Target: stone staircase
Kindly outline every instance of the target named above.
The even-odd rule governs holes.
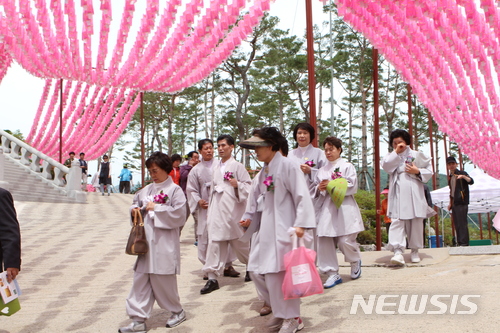
[[[32,174],[33,173],[30,169],[16,161],[6,158],[4,164],[4,181],[8,183],[7,188],[12,194],[15,201],[30,201],[41,202],[64,203],[77,203],[76,198],[71,198],[67,196],[64,188],[58,188],[44,181],[36,175]]]
[[[82,191],[80,187],[81,171],[78,161],[73,161],[71,169],[63,165],[11,135],[0,129],[0,186],[10,191],[16,201],[26,201],[60,203],[85,203],[87,200],[87,193]]]

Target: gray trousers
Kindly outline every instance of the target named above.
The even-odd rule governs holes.
[[[240,262],[247,265],[249,256],[249,242],[243,242],[237,239],[226,241],[210,241],[207,250],[206,262],[203,268],[203,271],[208,274],[209,279],[213,279],[221,275],[223,268],[226,267],[227,259],[230,255],[230,249],[233,250]]]
[[[300,316],[300,305],[301,301],[298,297],[297,299],[284,300],[284,296],[282,290],[282,286],[284,279],[285,271],[276,273],[258,274],[250,272],[251,277],[256,287],[259,298],[263,298],[266,303],[271,306],[273,314],[276,318],[288,319],[295,318]]]
[[[359,244],[357,243],[356,238],[358,233],[353,233],[353,234],[336,237],[318,237],[317,240],[318,247],[317,254],[317,264],[320,272],[334,274],[338,273],[339,267],[336,248],[338,247],[344,255],[344,260],[349,263],[358,261],[360,258]]]
[[[149,318],[154,304],[155,300],[162,309],[177,313],[182,310],[177,284],[177,278],[176,274],[166,275],[151,274],[134,272],[134,276],[132,288],[126,302],[126,310],[129,317],[134,321],[138,321],[142,322]]]
[[[408,245],[410,249],[416,249],[423,248],[423,230],[424,230],[422,218],[413,218],[415,219],[408,220],[392,219],[390,228],[388,244],[387,249],[390,251],[399,252],[403,253],[406,248],[406,236],[408,239]]]

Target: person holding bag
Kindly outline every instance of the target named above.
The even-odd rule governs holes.
[[[281,333],[295,332],[302,329],[304,325],[300,317],[300,298],[285,300],[282,289],[285,275],[285,254],[291,251],[293,247],[292,240],[288,232],[288,228],[294,228],[298,237],[302,237],[306,229],[315,228],[314,209],[307,185],[302,172],[297,167],[294,162],[286,158],[279,152],[284,138],[276,127],[265,127],[255,132],[253,137],[240,143],[241,148],[254,149],[258,160],[264,162],[264,166],[253,186],[247,204],[247,209],[239,224],[247,229],[241,240],[251,239],[251,245],[248,268],[259,294],[272,309],[273,316],[266,325],[272,330],[279,329]]]
[[[186,221],[186,199],[182,190],[179,186],[173,183],[172,179],[168,176],[172,169],[172,162],[166,154],[159,152],[155,152],[145,162],[153,183],[140,190],[135,196],[131,208],[131,213],[138,210],[144,217],[144,227],[149,247],[147,254],[139,255],[134,267],[134,275],[132,289],[126,301],[126,309],[129,316],[133,321],[130,325],[119,329],[120,333],[139,332],[146,332],[145,320],[150,316],[155,299],[161,308],[173,312],[165,327],[175,327],[187,318],[181,305],[178,291],[176,274],[180,274],[180,229]]]

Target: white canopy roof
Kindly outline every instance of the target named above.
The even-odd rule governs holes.
[[[474,184],[469,187],[470,195],[469,214],[474,213],[481,213],[496,212],[500,210],[500,180],[494,178],[488,175],[481,170],[477,168],[472,171],[468,174],[474,179]],[[432,201],[435,205],[447,211],[449,200],[449,187],[447,186],[434,191],[431,191]]]

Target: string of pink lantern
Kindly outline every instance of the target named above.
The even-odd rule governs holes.
[[[133,97],[140,95],[133,91],[125,88],[112,88],[91,86],[81,82],[74,83],[70,81],[64,81],[63,96],[63,151],[86,152],[86,159],[94,159],[106,152],[118,138],[126,127],[129,121],[137,109],[139,99]],[[61,80],[52,80],[48,79],[45,84],[43,95],[38,108],[34,124],[27,140],[34,147],[44,152],[49,156],[57,159],[59,152],[59,131],[60,121],[59,117],[60,89]],[[51,94],[49,106],[45,105]],[[93,89],[93,95],[89,97],[89,92]],[[39,119],[43,119],[41,125]]]
[[[12,58],[9,52],[6,51],[4,45],[0,43],[0,82],[1,82],[12,62]]]
[[[411,86],[419,99],[429,110],[442,131],[458,144],[474,163],[496,178],[500,178],[500,167],[496,155],[500,147],[500,101],[499,97],[500,91],[500,7],[492,0],[418,0],[404,0],[400,1],[384,0],[377,1],[363,0],[337,0],[339,15],[357,30],[361,32],[398,71]]]
[[[199,71],[206,75],[215,69],[252,31],[269,7],[270,0],[213,0],[208,2],[203,0],[172,0],[167,2],[161,15],[158,0],[148,0],[138,31],[134,34],[131,29],[137,10],[136,0],[125,0],[122,4],[122,13],[116,39],[111,38],[110,29],[113,17],[112,1],[102,0],[98,9],[93,0],[80,0],[81,10],[76,10],[77,3],[73,0],[62,2],[43,0],[30,1],[13,0],[0,2],[3,12],[0,20],[7,22],[0,31],[14,60],[33,75],[45,78],[62,78],[100,86],[132,88],[137,90],[150,91],[176,92],[194,84],[204,78]],[[92,43],[94,35],[99,37],[95,48]],[[125,45],[132,45],[127,54]],[[96,17],[100,17],[100,24],[96,24]],[[225,48],[219,51],[221,43]]]
[[[47,79],[30,133],[27,139],[34,147],[54,158],[58,155],[59,135],[60,78],[64,79],[63,98],[63,151],[86,151],[88,159],[92,159],[105,152],[121,134],[137,108],[139,101],[137,90],[146,91],[177,92],[198,82],[207,76],[228,57],[231,53],[252,31],[269,8],[270,0],[171,0],[161,4],[158,0],[145,0],[145,8],[138,31],[132,34],[132,25],[138,12],[136,0],[125,0],[119,3],[108,0],[55,1],[49,0],[0,0],[0,37],[4,42],[0,51],[0,81],[13,59],[32,75]],[[116,35],[112,34],[111,26],[121,8],[121,15]]]

